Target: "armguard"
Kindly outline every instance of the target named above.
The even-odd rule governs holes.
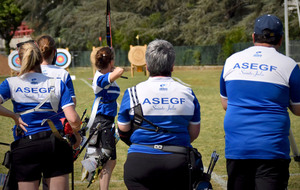
[[[130,140],[130,138],[133,132],[133,130],[131,129],[127,132],[125,132],[121,131],[118,127],[118,132],[121,140],[129,146],[132,144]]]

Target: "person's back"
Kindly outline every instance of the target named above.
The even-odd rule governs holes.
[[[57,49],[56,50],[56,45],[54,40],[51,36],[47,35],[43,35],[39,37],[38,36],[37,42],[43,58],[43,62],[41,64],[41,69],[43,74],[47,76],[55,79],[62,80],[66,85],[67,86],[70,93],[73,101],[76,106],[76,100],[74,87],[70,75],[66,70],[55,65]]]
[[[148,80],[126,90],[123,97],[118,117],[118,123],[120,136],[123,141],[131,145],[128,151],[128,156],[124,166],[124,181],[128,189],[189,189],[189,180],[188,159],[187,152],[191,147],[191,143],[198,137],[200,130],[200,105],[191,88],[185,86],[175,81],[171,77],[175,60],[175,51],[173,47],[169,42],[162,40],[154,40],[147,46],[146,55],[147,68],[150,74],[150,76]],[[130,142],[127,141],[130,135]]]
[[[275,48],[259,46],[254,46],[237,53],[227,59],[224,68],[222,76],[226,83],[226,92],[228,99],[228,104],[224,121],[224,128],[227,133],[227,139],[226,154],[228,158],[236,159],[245,158],[267,159],[282,158],[287,159],[289,154],[288,130],[289,128],[289,116],[286,108],[289,106],[290,95],[289,87],[290,77],[293,77],[293,71],[296,66],[295,61],[277,52]],[[278,148],[269,149],[274,146]],[[238,133],[233,132],[238,130]]]
[[[73,83],[69,73],[66,70],[59,67],[55,65],[41,65],[41,69],[43,74],[49,77],[61,80],[65,83],[68,88],[73,99],[75,98],[75,93]]]
[[[277,51],[282,42],[283,28],[281,21],[275,16],[271,15],[264,15],[256,19],[254,30],[252,35],[254,46],[232,55],[226,61],[220,79],[220,85],[221,103],[226,112],[224,120],[225,140],[225,154],[227,165],[228,182],[227,186],[229,190],[236,189],[241,189],[250,190],[255,189],[262,190],[285,189],[288,184],[289,173],[290,153],[289,135],[290,123],[289,115],[287,109],[288,108],[296,115],[300,115],[300,72],[299,67],[295,61],[290,58],[285,56]]]
[[[17,44],[21,64],[21,69],[18,76],[8,78],[0,84],[0,115],[12,118],[16,122],[13,131],[15,140],[11,145],[11,158],[10,169],[11,179],[15,179],[19,189],[38,189],[41,176],[45,177],[47,183],[54,189],[68,189],[68,177],[73,167],[73,158],[71,146],[58,134],[58,130],[62,130],[62,125],[56,112],[64,112],[72,128],[76,141],[74,145],[75,148],[79,146],[81,139],[79,132],[80,126],[80,119],[74,108],[74,104],[67,88],[61,80],[54,80],[42,74],[40,66],[42,59],[42,54],[33,40]],[[14,112],[10,111],[1,105],[1,104],[9,99],[13,102]],[[48,122],[44,123],[43,120],[51,121],[55,125],[51,127]]]
[[[26,113],[27,110],[31,110],[36,108],[40,103],[42,101],[48,97],[52,89],[54,89],[55,96],[62,98],[64,102],[71,102],[70,95],[68,91],[66,91],[66,87],[62,84],[60,80],[54,81],[50,78],[40,73],[33,72],[35,73],[27,73],[20,76],[8,78],[3,82],[3,88],[9,89],[11,91],[2,92],[3,98],[11,98],[13,103],[15,112],[21,114],[24,122],[28,123],[27,131],[26,135],[31,135],[43,131],[50,131],[49,125],[41,125],[43,119],[47,118],[51,118],[58,129],[62,131],[62,125],[60,121],[60,117],[53,112],[62,112],[61,106],[66,106],[60,104],[60,99],[54,100],[48,100],[38,108],[42,111],[38,111],[30,112]],[[53,110],[53,106],[57,107],[57,110]],[[15,136],[16,139],[21,138],[16,136]],[[12,92],[16,93],[9,93]]]
[[[137,145],[130,146],[129,152],[145,152],[145,147],[138,145],[139,144],[161,144],[174,145],[187,147],[191,144],[188,128],[185,126],[188,126],[191,120],[198,121],[200,116],[194,119],[194,112],[198,112],[199,107],[195,107],[194,101],[198,100],[193,94],[191,89],[175,81],[170,77],[151,77],[146,81],[136,85],[136,93],[138,96],[138,100],[141,104],[144,117],[149,120],[155,125],[159,126],[163,132],[150,131],[144,130],[138,130],[134,132],[131,138],[132,143]],[[134,89],[127,89],[129,95],[124,97],[123,101],[131,101],[135,96]],[[119,122],[123,121],[122,115],[122,111],[129,110],[131,105],[127,105],[122,107]],[[156,128],[145,122],[143,122],[142,126],[147,128],[154,129]],[[161,152],[162,151],[149,148],[148,153]],[[131,98],[128,100],[125,98]],[[143,137],[147,136],[147,138]]]

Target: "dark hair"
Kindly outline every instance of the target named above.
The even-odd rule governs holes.
[[[101,70],[102,69],[106,69],[112,60],[114,60],[114,54],[113,50],[109,47],[102,47],[102,48],[98,50],[95,56],[95,64],[97,68]]]
[[[42,35],[44,36],[40,36],[37,40],[37,43],[39,47],[41,52],[44,59],[45,60],[49,59],[49,58],[56,49],[55,41],[51,36],[47,35]]]
[[[283,35],[275,35],[272,31],[268,29],[264,29],[263,32],[263,34],[255,34],[254,32],[254,39],[255,43],[265,43],[273,45],[278,45],[282,36]]]

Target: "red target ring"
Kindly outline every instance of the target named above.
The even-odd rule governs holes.
[[[55,64],[60,67],[65,69],[65,68],[69,67],[69,66],[71,62],[71,54],[65,49],[57,49],[57,53],[56,62]]]

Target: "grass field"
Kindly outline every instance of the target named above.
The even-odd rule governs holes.
[[[204,166],[208,166],[211,154],[215,150],[221,155],[215,167],[212,182],[213,186],[215,190],[223,190],[226,183],[226,168],[224,154],[224,139],[223,120],[225,113],[221,106],[219,94],[219,77],[221,72],[221,68],[205,68],[201,67],[192,69],[176,68],[173,73],[173,77],[179,79],[183,82],[191,86],[199,101],[201,106],[201,131],[199,137],[193,144],[202,154]],[[77,68],[70,71],[71,75],[76,75],[76,80],[73,81],[76,93],[77,103],[76,109],[80,116],[87,107],[87,113],[90,114],[92,104],[94,99],[94,95],[90,86],[93,76],[92,69],[88,68]],[[117,164],[113,173],[110,185],[110,190],[126,190],[123,180],[123,165],[127,156],[127,147],[123,142],[119,141],[117,145]],[[130,77],[130,72],[126,71],[123,76],[128,76],[129,79],[118,79],[117,82],[121,89],[121,94],[117,102],[120,104],[125,89],[147,79],[143,73],[135,73],[134,79]],[[0,117],[0,142],[11,143],[13,140],[11,129],[13,125],[13,121],[4,117]],[[289,190],[296,190],[300,189],[300,165],[292,160],[290,167],[290,171]],[[81,182],[81,166],[82,154],[75,163],[75,190],[80,190],[87,189],[87,182]],[[297,144],[300,146],[300,118],[290,114],[292,127]],[[10,148],[2,145],[0,151],[0,160],[2,160],[5,152]],[[97,181],[88,188],[92,190],[99,189],[99,185]],[[6,173],[7,169],[3,166],[0,166],[0,173]],[[6,107],[11,109],[12,105],[10,101],[3,104]],[[1,82],[6,78],[2,77],[0,81]]]

